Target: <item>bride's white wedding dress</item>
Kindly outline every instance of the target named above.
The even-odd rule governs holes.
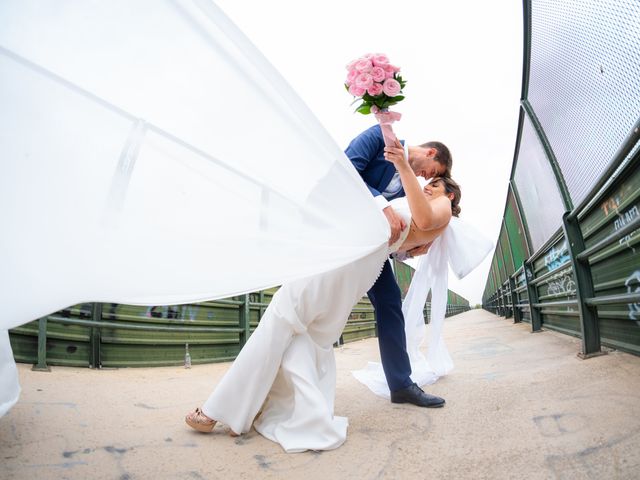
[[[334,416],[336,372],[333,346],[340,336],[353,306],[363,297],[376,280],[389,254],[397,250],[409,233],[410,215],[406,198],[391,201],[395,211],[406,219],[407,226],[397,241],[391,247],[383,246],[363,258],[334,270],[285,284],[279,289],[249,340],[202,408],[207,416],[228,425],[235,433],[248,432],[253,424],[258,432],[281,445],[288,452],[310,450],[327,450],[339,447],[346,440],[347,418]],[[263,411],[253,423],[259,410]]]
[[[252,424],[259,433],[281,445],[286,452],[336,449],[346,440],[347,418],[334,415],[336,372],[333,345],[341,335],[351,309],[374,283],[389,253],[396,251],[408,234],[411,217],[406,197],[391,201],[392,208],[406,221],[407,226],[398,240],[389,248],[383,248],[349,265],[285,285],[277,292],[255,332],[201,409],[208,416],[229,425],[234,432],[248,432]],[[414,372],[412,378],[421,385],[451,369],[452,363],[441,336],[442,322],[447,299],[447,271],[449,262],[461,277],[476,266],[487,254],[492,245],[454,216],[442,235],[436,239],[419,266],[404,304],[408,350]],[[424,334],[423,309],[429,289],[432,289],[432,336],[428,363],[419,350]],[[388,391],[382,367],[371,367],[357,377],[377,393]]]

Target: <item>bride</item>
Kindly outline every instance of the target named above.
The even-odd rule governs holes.
[[[288,452],[335,449],[346,440],[347,418],[333,416],[335,389],[335,363],[333,348],[343,329],[351,309],[375,281],[389,253],[407,251],[418,246],[431,244],[446,230],[452,216],[459,213],[460,189],[453,179],[441,177],[434,179],[422,190],[401,148],[387,147],[385,157],[394,163],[400,174],[407,197],[392,200],[392,206],[405,220],[407,226],[396,242],[346,266],[283,285],[277,292],[255,331],[228,371],[201,408],[197,408],[184,418],[188,425],[201,432],[211,432],[217,422],[226,423],[235,434],[248,432],[253,425],[258,432],[281,445]]]

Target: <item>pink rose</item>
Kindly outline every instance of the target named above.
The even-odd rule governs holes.
[[[383,66],[389,64],[389,60],[387,56],[383,54],[377,54],[373,56],[372,61],[373,65],[376,66]]]
[[[349,71],[355,69],[355,66],[357,62],[357,60],[353,60],[346,65],[346,69]]]
[[[355,70],[350,70],[348,73],[346,81],[347,84],[350,85],[354,82],[355,79],[358,75],[359,74],[357,70],[353,69]]]
[[[389,78],[384,81],[383,86],[383,91],[387,96],[392,97],[396,96],[400,93],[401,89],[400,83],[396,80],[392,78]]]
[[[367,90],[362,88],[358,87],[354,84],[353,84],[349,86],[349,93],[354,96],[359,97],[363,96]]]
[[[373,66],[372,62],[370,60],[366,59],[361,59],[356,62],[355,69],[362,73],[368,73],[372,70]]]
[[[374,96],[380,95],[383,91],[383,87],[381,83],[374,82],[371,86],[367,88],[367,93],[368,91],[369,95]]]
[[[382,82],[386,77],[387,79],[385,70],[382,67],[376,66],[372,69],[371,73],[372,77],[375,82]]]
[[[391,65],[386,65],[384,66],[385,74],[386,78],[393,78],[395,73],[394,67]]]
[[[355,77],[355,85],[360,88],[366,89],[370,87],[373,83],[373,79],[371,75],[368,73],[361,73]]]

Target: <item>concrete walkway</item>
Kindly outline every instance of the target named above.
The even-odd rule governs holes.
[[[333,452],[288,454],[253,431],[236,439],[228,436],[220,425],[210,435],[195,433],[182,422],[185,412],[201,404],[226,369],[228,364],[194,366],[191,370],[175,368],[101,370],[54,367],[51,373],[32,372],[29,365],[19,365],[23,392],[20,402],[0,422],[0,479],[234,479],[238,478],[371,479],[640,479],[640,358],[617,352],[584,361],[578,358],[579,340],[551,331],[531,335],[528,324],[517,324],[478,309],[446,320],[445,337],[457,368],[427,390],[447,399],[446,408],[431,410],[391,403],[368,392],[349,372],[379,358],[376,338],[360,341],[336,350],[338,373],[336,413],[350,418],[348,442]]]

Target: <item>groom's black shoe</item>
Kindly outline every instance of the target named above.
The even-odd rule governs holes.
[[[436,408],[444,406],[445,400],[439,397],[425,393],[417,384],[414,383],[406,388],[391,393],[391,403],[410,403],[418,406],[430,408]]]

